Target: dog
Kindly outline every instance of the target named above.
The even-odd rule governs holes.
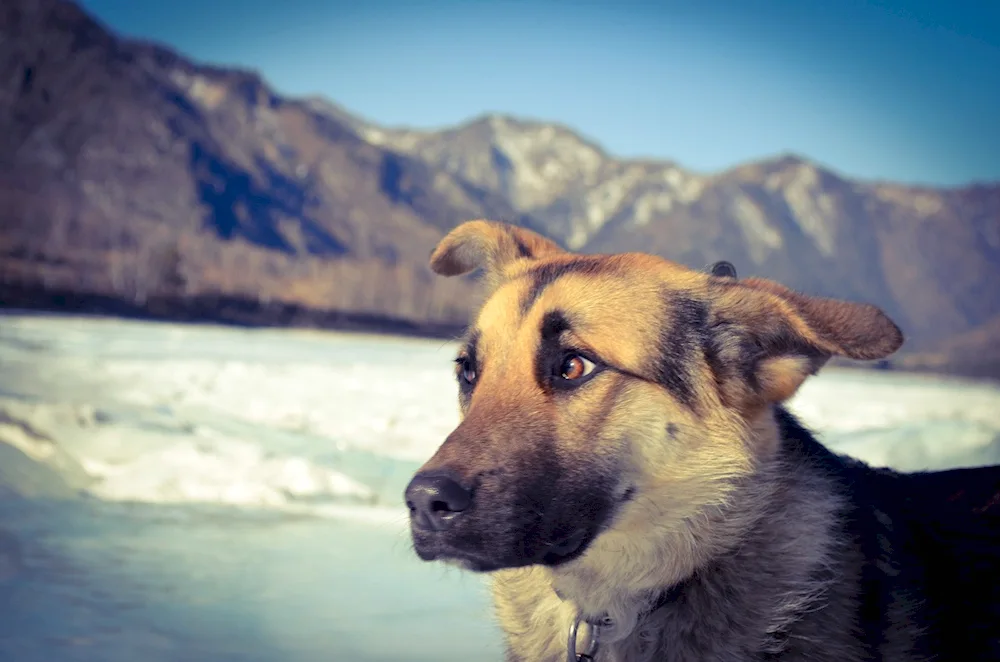
[[[1000,467],[906,474],[872,467],[829,451],[781,405],[832,357],[880,360],[899,349],[904,337],[895,323],[873,305],[808,296],[762,278],[739,279],[728,262],[699,271],[647,254],[588,255],[571,253],[539,234],[510,224],[476,219],[459,225],[442,239],[429,258],[432,271],[447,277],[481,271],[486,296],[462,343],[455,365],[461,421],[405,489],[414,551],[424,561],[441,561],[491,576],[496,615],[504,633],[507,662],[784,661],[889,661],[1000,660],[1000,527],[997,519]]]

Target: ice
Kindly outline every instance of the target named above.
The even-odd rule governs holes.
[[[994,384],[920,375],[830,370],[807,382],[789,404],[789,408],[817,433],[824,442],[834,450],[851,455],[877,466],[887,466],[906,471],[941,469],[1000,463],[1000,389]]]
[[[258,330],[17,314],[0,317],[0,598],[0,658],[31,662],[71,660],[341,660],[357,662],[384,660],[500,660],[501,650],[482,578],[418,560],[410,549],[402,491],[408,479],[458,422],[451,342],[292,330]],[[789,406],[829,447],[876,464],[910,470],[1000,463],[1000,388],[994,385],[907,374],[827,369],[805,385]],[[32,498],[2,498],[6,489]]]
[[[477,660],[501,662],[502,656],[484,584],[455,570],[447,571],[418,561],[395,528],[388,530],[369,521],[333,521],[298,517],[237,514],[208,508],[108,504],[97,502],[0,501],[0,659],[21,662],[175,662],[182,659],[203,662],[455,662]],[[6,562],[13,579],[4,577],[4,546],[19,545],[18,560]],[[20,542],[5,541],[3,527],[12,528]]]
[[[126,462],[110,464],[94,460],[84,460],[83,465],[98,481],[91,491],[97,497],[109,500],[176,502],[205,502],[243,505],[280,506],[292,499],[351,497],[370,502],[375,496],[367,487],[338,472],[314,465],[300,457],[269,458],[260,447],[219,438],[214,444],[180,442],[142,455]]]
[[[199,502],[296,509],[342,504],[401,505],[399,494],[408,472],[432,454],[459,419],[450,360],[456,348],[449,342],[301,331],[257,330],[37,316],[4,317],[0,334],[0,364],[4,377],[0,392],[0,438],[41,462],[58,452],[83,468],[91,480],[86,488],[95,498],[154,503]],[[789,406],[832,447],[875,463],[908,469],[962,466],[995,459],[1000,431],[1000,391],[993,385],[911,375],[829,369],[807,383]]]
[[[0,331],[4,385],[0,395],[0,410],[19,425],[0,426],[2,439],[23,449],[31,442],[20,428],[27,425],[74,456],[94,480],[87,490],[97,498],[149,502],[212,502],[279,508],[321,501],[399,503],[399,494],[389,494],[387,480],[425,459],[458,420],[448,357],[455,349],[446,343],[397,340],[351,335],[246,330],[36,317],[7,317]],[[343,471],[368,462],[366,477],[376,474],[374,488]],[[31,453],[45,450],[35,441]]]

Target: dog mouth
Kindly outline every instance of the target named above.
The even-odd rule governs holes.
[[[535,565],[554,567],[562,565],[576,559],[584,553],[597,534],[596,530],[579,529],[570,535],[542,548],[539,553],[528,556],[518,556],[503,561],[486,558],[483,555],[457,548],[435,539],[417,539],[414,548],[420,558],[425,561],[440,561],[469,571],[486,573],[498,570]]]
[[[448,545],[435,538],[428,539],[414,535],[414,549],[420,559],[426,562],[439,562],[454,566],[464,570],[480,573],[487,573],[511,567],[513,565],[486,558],[475,552]]]
[[[530,541],[514,546],[517,552],[495,556],[485,553],[477,545],[475,550],[449,543],[448,537],[425,532],[413,531],[414,548],[418,556],[425,561],[441,561],[474,572],[486,572],[535,565],[541,565],[554,568],[571,562],[582,556],[601,533],[609,527],[614,518],[613,514],[602,521],[590,523],[584,527],[577,528],[567,536],[556,538],[554,542],[540,546],[539,550],[533,553],[525,553],[532,546]],[[619,500],[619,506],[632,499],[636,490],[631,486]]]
[[[590,531],[581,528],[568,537],[547,547],[541,557],[541,564],[553,567],[567,563],[582,555],[596,536],[596,530]]]

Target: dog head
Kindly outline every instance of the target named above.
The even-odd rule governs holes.
[[[867,360],[885,357],[902,345],[901,331],[874,306],[810,297],[763,279],[737,280],[731,266],[721,264],[706,274],[647,254],[573,255],[542,236],[515,226],[479,220],[461,224],[443,239],[430,257],[434,271],[450,277],[483,268],[489,291],[461,346],[455,365],[462,421],[412,480],[406,491],[415,548],[420,558],[450,560],[478,572],[535,565],[560,566],[588,554],[600,554],[600,542],[630,531],[641,536],[644,529],[677,527],[723,498],[725,484],[753,472],[756,461],[775,450],[763,442],[749,443],[747,431],[761,414],[789,397],[833,355]]]

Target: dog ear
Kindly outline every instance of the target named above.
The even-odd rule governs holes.
[[[730,262],[722,260],[715,263],[708,267],[707,270],[712,276],[721,278],[738,279],[735,267]]]
[[[768,280],[750,277],[742,281],[727,280],[718,284],[713,301],[707,357],[715,370],[728,399],[750,406],[784,401],[791,397],[809,376],[816,373],[833,355],[859,360],[872,360],[886,357],[899,349],[904,339],[901,330],[881,309],[871,305],[805,295]]]
[[[511,224],[484,220],[471,220],[458,225],[443,238],[431,254],[430,265],[433,271],[444,276],[462,275],[482,267],[491,278],[500,272],[508,263],[521,258],[534,259],[551,254],[565,252],[559,245],[537,233]]]

